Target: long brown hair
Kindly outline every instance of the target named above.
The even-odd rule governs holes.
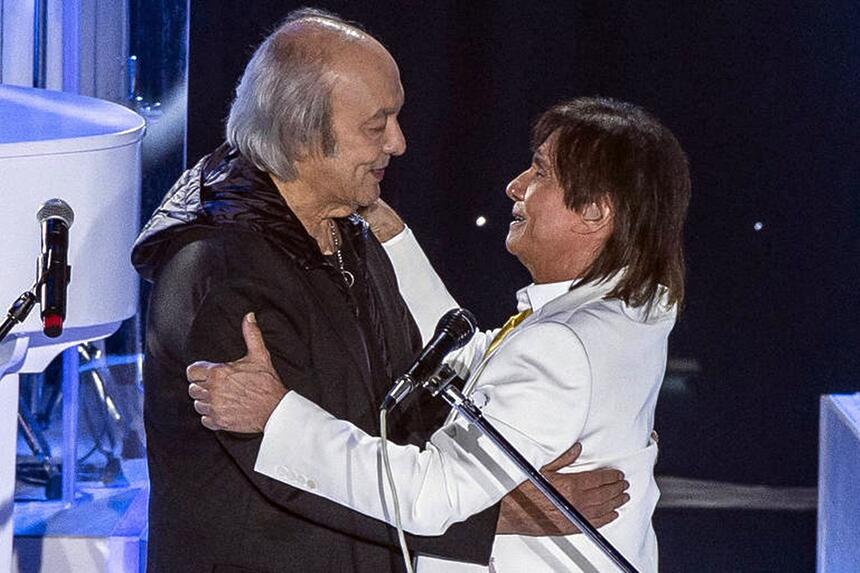
[[[575,99],[555,105],[540,116],[532,131],[532,143],[535,150],[553,134],[557,135],[552,153],[555,171],[564,190],[566,207],[579,211],[590,203],[608,199],[614,210],[614,229],[601,252],[587,270],[579,284],[605,279],[626,268],[624,275],[607,297],[620,299],[635,307],[646,305],[649,310],[661,291],[661,285],[667,289],[668,303],[681,306],[684,296],[683,228],[690,196],[690,180],[686,155],[673,134],[654,117],[635,105],[601,97]]]

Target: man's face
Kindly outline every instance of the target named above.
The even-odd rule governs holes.
[[[380,47],[368,48],[357,46],[338,58],[331,71],[334,84],[332,94],[332,126],[336,143],[333,156],[324,157],[320,154],[309,157],[297,164],[300,180],[309,186],[315,196],[330,211],[334,210],[346,214],[360,207],[372,205],[380,196],[379,184],[391,157],[405,153],[406,142],[396,118],[405,100],[397,66],[389,54]]]
[[[570,275],[570,263],[578,258],[575,252],[579,246],[577,227],[580,223],[580,215],[566,206],[564,200],[564,191],[554,171],[550,153],[554,139],[552,135],[534,153],[531,166],[507,185],[506,194],[514,203],[512,211],[513,220],[510,225],[506,241],[507,250],[518,258],[529,271],[536,283],[553,282],[575,278]]]

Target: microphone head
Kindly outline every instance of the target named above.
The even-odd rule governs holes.
[[[448,351],[452,351],[460,348],[470,339],[476,330],[477,326],[477,320],[471,312],[463,308],[456,308],[448,311],[438,322],[434,336],[436,338],[444,333],[454,342]]]
[[[70,206],[63,199],[54,198],[47,201],[41,205],[37,213],[37,219],[40,224],[49,219],[61,219],[69,229],[74,221],[74,212]]]

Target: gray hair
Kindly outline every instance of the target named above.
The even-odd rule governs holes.
[[[328,157],[334,153],[336,143],[331,123],[331,103],[332,83],[327,77],[328,51],[323,47],[327,42],[309,42],[299,26],[310,24],[316,32],[332,32],[346,40],[368,37],[360,27],[331,13],[316,9],[303,8],[290,13],[281,25],[261,43],[249,62],[237,87],[226,125],[226,140],[257,167],[285,181],[295,180],[297,173],[294,163],[309,153],[320,151]]]

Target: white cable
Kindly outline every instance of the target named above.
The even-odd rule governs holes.
[[[401,522],[399,501],[388,455],[387,424],[387,410],[383,408],[380,412],[380,427],[382,442],[382,447],[383,461],[386,475],[392,495],[394,508],[395,523],[399,541],[405,565],[408,573],[414,573],[410,556]]]

